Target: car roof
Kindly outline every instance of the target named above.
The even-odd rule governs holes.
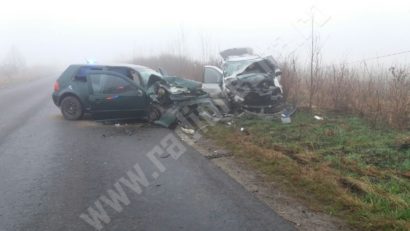
[[[75,66],[80,66],[101,67],[127,67],[138,71],[146,69],[156,71],[148,67],[140,65],[132,64],[114,63],[110,63],[108,64],[72,64]]]

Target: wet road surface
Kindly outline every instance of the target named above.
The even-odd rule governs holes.
[[[72,122],[63,120],[58,109],[53,104],[50,96],[54,79],[39,80],[0,89],[0,231],[25,230],[108,230],[293,230],[293,226],[281,218],[213,164],[190,147],[174,139],[175,135],[171,130],[140,124],[133,124],[125,126],[106,125],[88,120]]]

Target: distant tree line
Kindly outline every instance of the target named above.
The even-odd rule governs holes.
[[[19,75],[26,67],[26,62],[24,57],[20,51],[19,50],[19,49],[13,46],[9,50],[1,61],[0,64],[0,78],[12,78]]]

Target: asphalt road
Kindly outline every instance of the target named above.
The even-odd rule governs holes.
[[[65,121],[57,108],[53,104],[50,96],[54,79],[39,80],[0,89],[0,231],[29,230],[73,230],[77,231],[98,229],[107,230],[224,230],[294,230],[292,226],[200,154],[177,139],[171,130],[140,124],[134,124],[123,126],[105,125],[89,120],[75,122]]]

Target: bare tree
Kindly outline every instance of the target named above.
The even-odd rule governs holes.
[[[319,45],[319,38],[316,34],[315,36],[314,25],[314,17],[312,14],[312,27],[311,44],[310,65],[310,75],[308,81],[308,90],[309,94],[308,101],[309,99],[308,105],[310,110],[311,110],[313,105],[313,101],[319,89],[320,82],[320,78],[321,69],[320,71],[321,63],[321,48]]]
[[[308,105],[310,110],[312,109],[314,97],[315,97],[321,82],[319,77],[322,72],[320,68],[321,60],[321,49],[319,41],[319,36],[316,31],[316,23],[320,27],[325,26],[332,18],[326,16],[326,19],[317,21],[315,16],[315,12],[319,12],[323,16],[325,16],[322,11],[313,6],[312,5],[310,19],[311,33],[310,37],[311,41],[310,52],[310,76],[308,82],[308,92],[309,90]]]

